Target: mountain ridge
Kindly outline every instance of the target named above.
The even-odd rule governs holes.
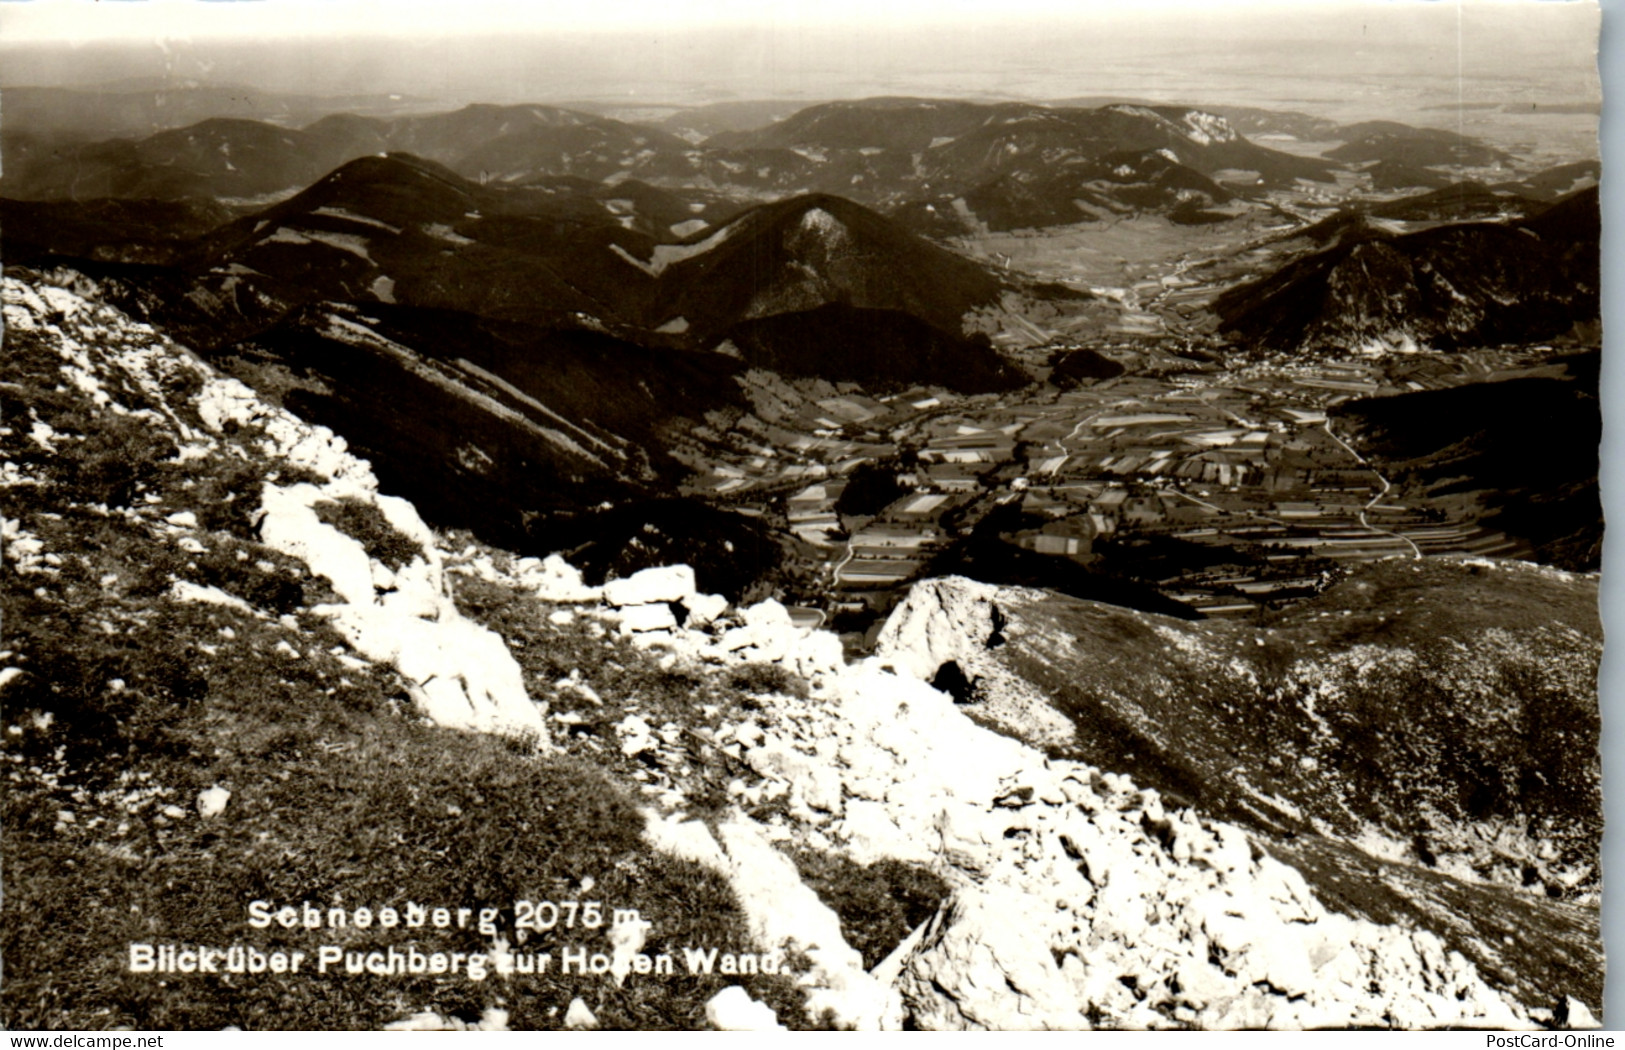
[[[1596,274],[1600,228],[1596,189],[1587,189],[1556,202],[1529,218],[1506,224],[1487,222],[1447,224],[1395,235],[1368,223],[1327,249],[1293,261],[1262,280],[1227,290],[1214,303],[1222,331],[1281,349],[1329,347],[1354,348],[1372,343],[1454,346],[1476,346],[1549,339],[1598,314]]]

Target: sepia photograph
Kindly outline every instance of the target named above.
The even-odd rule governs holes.
[[[941,0],[596,1],[0,0],[0,806],[0,1026],[11,1032],[688,1030],[1490,1030],[1605,1047],[1604,1022],[1602,719],[1600,30],[1595,0]]]

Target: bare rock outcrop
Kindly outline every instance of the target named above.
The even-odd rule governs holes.
[[[876,655],[903,672],[932,682],[971,706],[977,719],[1027,741],[1132,774],[1140,784],[1200,799],[1205,812],[1266,827],[1321,831],[1386,861],[1416,864],[1472,882],[1502,885],[1540,899],[1595,900],[1601,825],[1598,670],[1603,638],[1597,615],[1597,577],[1511,561],[1430,557],[1374,563],[1292,610],[1260,619],[1188,621],[1017,587],[998,587],[954,577],[921,581],[895,610],[880,633]]]
[[[712,832],[678,816],[650,816],[651,843],[729,875],[761,945],[811,947],[810,998],[850,1026],[949,1029],[1444,1027],[1526,1028],[1534,1024],[1524,1006],[1487,984],[1474,965],[1431,933],[1343,915],[1324,906],[1299,872],[1273,858],[1241,827],[1168,804],[1159,793],[1084,763],[1050,760],[1031,746],[973,722],[955,699],[922,680],[951,658],[973,673],[984,668],[977,653],[1001,627],[990,595],[954,580],[955,602],[886,626],[891,652],[853,665],[826,661],[807,696],[763,695],[757,720],[719,737],[762,781],[746,795],[787,793],[787,820],[764,827],[740,815]],[[926,866],[954,887],[943,908],[860,983],[836,921],[772,845],[784,839],[824,844],[863,864],[889,858]],[[769,604],[738,612],[716,625],[722,634],[678,629],[664,645],[699,664],[733,659],[746,635],[757,658],[770,657],[788,669],[830,634],[797,630]],[[897,997],[882,1011],[875,988]]]
[[[326,578],[340,601],[318,607],[361,655],[401,671],[421,712],[442,725],[546,740],[546,726],[525,689],[519,668],[500,637],[462,616],[447,591],[436,537],[409,501],[380,494],[370,464],[351,454],[344,440],[325,427],[307,424],[137,323],[79,293],[96,294],[93,285],[79,278],[79,290],[5,279],[6,325],[50,331],[67,379],[96,405],[120,415],[140,414],[176,445],[176,463],[216,455],[228,458],[256,457],[271,470],[316,479],[289,484],[266,481],[259,492],[258,528],[264,544],[305,564],[312,574]],[[340,500],[370,509],[414,554],[394,570],[380,563],[360,541],[320,518],[317,505]],[[199,553],[196,512],[180,511],[155,524],[183,550]],[[247,606],[236,595],[178,580],[173,593],[177,598]],[[137,393],[146,407],[131,412],[111,392]],[[84,343],[67,334],[57,317],[97,341]],[[232,493],[232,497],[253,499],[253,493]]]
[[[428,718],[447,727],[546,738],[545,722],[525,689],[521,670],[500,637],[462,616],[446,589],[442,563],[431,532],[408,501],[385,496],[351,476],[319,486],[308,482],[285,487],[266,483],[262,496],[261,536],[266,544],[306,563],[313,573],[327,578],[343,602],[320,605],[314,611],[327,617],[359,653],[371,660],[392,665],[408,680],[415,703]],[[397,532],[417,543],[419,550],[410,562],[392,571],[371,558],[360,541],[318,517],[316,504],[336,498],[369,501]],[[230,404],[240,409],[251,404],[237,399]]]
[[[705,825],[649,812],[646,836],[656,848],[707,867],[727,877],[737,895],[756,944],[769,950],[798,952],[810,961],[810,969],[798,978],[806,991],[809,1018],[827,1015],[842,1027],[869,1032],[901,1027],[901,1003],[896,992],[864,971],[860,955],[846,943],[838,917],[801,879],[793,863],[775,848],[755,822],[739,814],[720,824],[715,837]]]
[[[708,1022],[720,1031],[784,1031],[785,1027],[780,1023],[771,1008],[750,998],[749,994],[740,986],[729,986],[706,1003],[706,1017]]]

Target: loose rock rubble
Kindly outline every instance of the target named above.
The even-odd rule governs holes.
[[[1168,807],[1156,793],[1079,763],[1060,762],[972,723],[944,693],[876,659],[845,667],[833,635],[796,629],[776,603],[761,603],[724,619],[722,632],[673,630],[664,644],[685,659],[722,662],[748,646],[754,659],[812,672],[812,697],[766,696],[758,719],[723,729],[716,737],[763,779],[740,793],[788,794],[787,822],[764,826],[738,815],[713,834],[705,826],[652,814],[649,835],[656,845],[728,873],[763,942],[806,950],[816,963],[805,979],[814,1001],[851,1027],[895,1027],[905,1015],[917,1027],[955,1029],[1430,1027],[1530,1028],[1528,1012],[1484,983],[1470,963],[1429,932],[1382,926],[1326,911],[1296,871],[1270,858],[1237,827]],[[957,887],[951,900],[870,977],[883,991],[852,979],[854,965],[826,908],[798,907],[793,868],[748,862],[772,837],[839,848],[861,864],[888,857],[929,866]],[[654,730],[639,718],[619,725],[623,750],[659,746]],[[935,652],[917,663],[893,660],[918,674],[936,666]]]

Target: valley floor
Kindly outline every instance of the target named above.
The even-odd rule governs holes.
[[[1482,509],[1470,502],[1399,488],[1349,444],[1328,412],[1349,399],[1451,388],[1519,374],[1548,362],[1554,351],[1543,347],[1450,354],[1415,354],[1331,362],[1272,359],[1223,367],[1130,348],[1103,353],[1135,370],[1068,390],[968,396],[932,388],[882,398],[813,389],[800,401],[779,394],[725,434],[700,434],[715,443],[694,459],[689,493],[758,515],[782,520],[801,538],[824,550],[822,604],[832,612],[857,601],[888,609],[897,588],[924,573],[996,507],[1016,507],[1024,516],[1005,541],[1031,551],[1126,575],[1210,615],[1241,615],[1317,592],[1338,569],[1393,555],[1530,556],[1530,542],[1481,524]],[[881,508],[841,513],[851,471],[869,462],[901,476],[904,492]]]

